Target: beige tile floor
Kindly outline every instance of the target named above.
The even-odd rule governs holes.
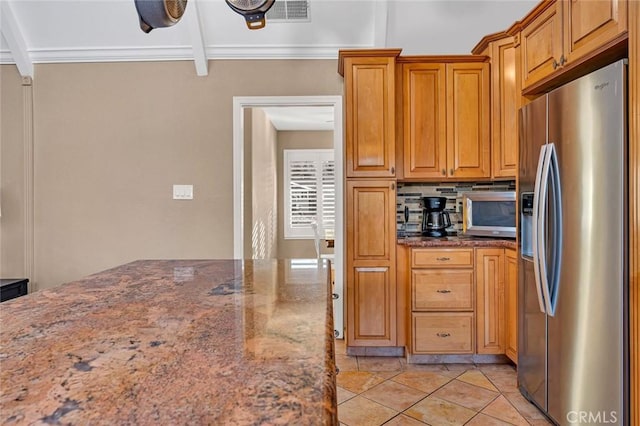
[[[405,358],[347,356],[344,340],[336,340],[336,363],[340,371],[337,378],[338,417],[341,425],[352,426],[372,426],[381,425],[406,426],[427,424],[435,426],[472,425],[546,425],[550,424],[536,408],[521,396],[516,386],[516,373],[513,365],[434,364],[429,365],[407,364]]]

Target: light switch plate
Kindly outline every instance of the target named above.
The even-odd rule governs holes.
[[[193,200],[193,185],[173,185],[173,200]]]

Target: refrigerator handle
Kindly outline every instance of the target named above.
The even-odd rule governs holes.
[[[539,217],[541,216],[540,205],[541,199],[540,195],[541,191],[543,169],[546,156],[547,146],[542,144],[540,151],[540,155],[537,167],[534,189],[532,224],[532,251],[534,275],[536,288],[540,310],[542,313],[546,313],[542,290],[542,280],[540,268],[540,255],[539,251],[541,235],[539,227]]]
[[[548,143],[545,151],[542,169],[540,192],[538,224],[538,234],[537,239],[541,285],[545,307],[545,311],[548,315],[552,315],[552,310],[550,298],[548,269],[547,260],[547,226],[551,225],[547,221],[548,215],[548,194],[550,178],[551,158],[555,152],[555,147],[553,143]]]
[[[553,219],[554,218],[552,240],[553,248],[553,254],[549,287],[548,310],[549,315],[554,316],[556,310],[558,298],[560,282],[561,259],[563,232],[563,223],[562,200],[560,174],[557,156],[557,151],[554,144],[551,142],[550,167],[551,179],[553,199],[552,197]]]

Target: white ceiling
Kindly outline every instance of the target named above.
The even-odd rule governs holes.
[[[189,0],[184,18],[173,27],[156,29],[147,35],[140,30],[134,0],[0,0],[0,18],[2,37],[0,41],[0,63],[26,62],[27,66],[34,63],[158,60],[195,60],[196,66],[200,63],[199,75],[206,75],[206,59],[267,58],[308,58],[335,59],[340,48],[400,47],[403,55],[420,54],[466,54],[486,34],[504,30],[534,7],[537,1],[521,0],[310,0],[310,22],[284,23],[268,22],[264,29],[251,31],[247,29],[243,18],[231,10],[223,0]]]

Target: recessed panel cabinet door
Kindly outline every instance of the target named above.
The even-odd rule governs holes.
[[[496,41],[492,45],[492,84],[491,88],[492,96],[492,177],[496,178],[505,177],[516,177],[517,171],[518,149],[518,131],[517,126],[521,92],[517,76],[516,49],[511,37]]]
[[[404,177],[411,178],[446,177],[446,83],[445,64],[439,63],[411,63],[403,65],[403,110],[404,160]]]
[[[561,2],[563,5],[565,46],[564,50],[566,59],[570,62],[596,49],[617,36],[627,29],[627,0],[570,0]]]
[[[517,266],[518,264],[515,250],[507,249],[505,251],[505,306],[506,327],[505,334],[506,346],[505,353],[513,362],[517,364],[518,330],[518,275]]]
[[[475,178],[490,177],[491,172],[490,167],[490,88],[489,63],[452,63],[446,65],[447,75],[447,158],[450,178]]]
[[[562,31],[562,2],[558,2],[545,10],[523,29],[521,35],[522,86],[526,87],[551,74],[557,68],[563,54]]]
[[[504,301],[504,249],[483,248],[476,250],[476,282],[477,354],[505,354],[504,324],[505,320]]]
[[[362,260],[391,260],[395,252],[395,221],[396,217],[395,210],[396,202],[395,181],[347,181],[347,237],[348,241],[347,254],[349,258],[355,261]]]
[[[396,290],[393,279],[395,270],[389,266],[363,266],[359,267],[353,267],[350,271],[352,285],[348,287],[347,295],[349,300],[348,317],[347,342],[348,346],[395,346],[396,338]]]
[[[346,173],[347,177],[395,177],[395,57],[355,57],[345,59],[345,91]]]

